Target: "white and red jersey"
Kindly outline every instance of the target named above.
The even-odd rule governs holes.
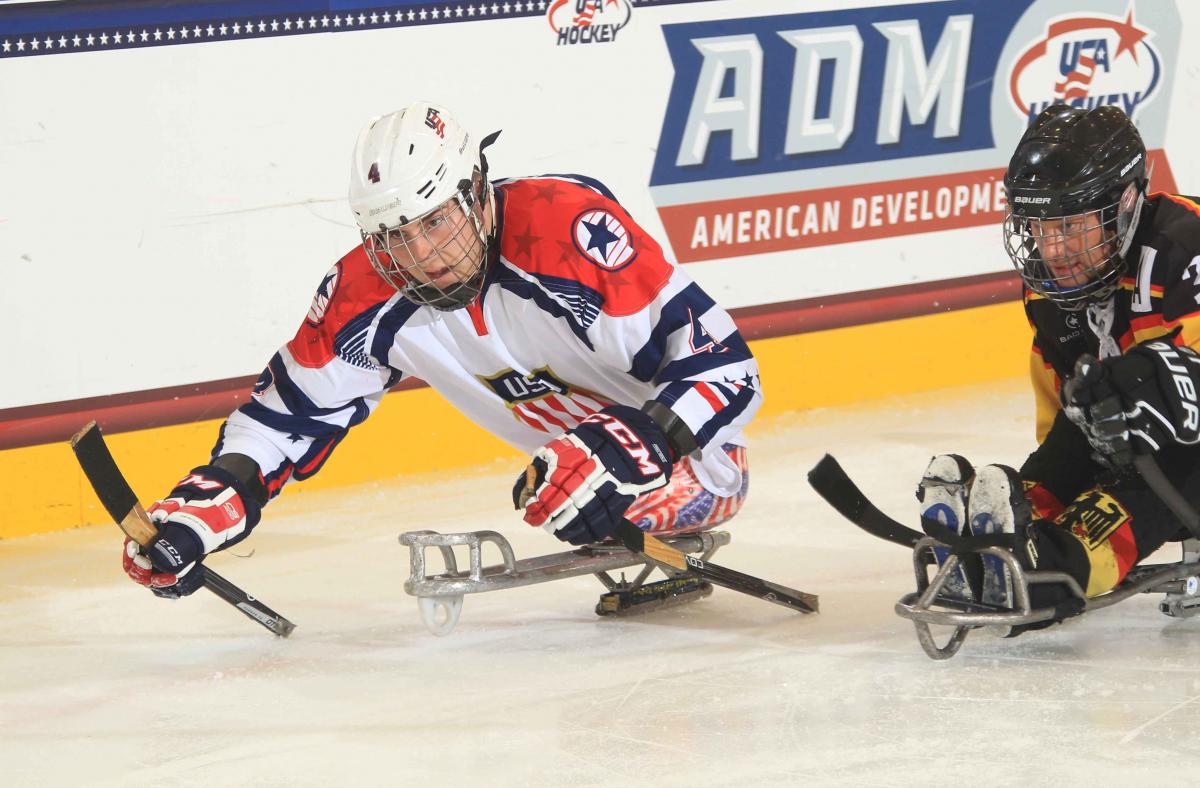
[[[440,311],[408,301],[375,273],[360,246],[338,261],[321,282],[307,317],[295,337],[275,354],[256,386],[252,400],[229,416],[213,455],[240,453],[255,459],[273,496],[289,478],[303,479],[317,471],[349,428],[365,420],[389,388],[410,375],[424,380],[475,423],[528,454],[595,411],[614,403],[639,407],[652,398],[668,406],[688,424],[700,444],[696,474],[706,489],[725,497],[740,489],[740,472],[720,445],[742,445],[742,430],[762,402],[756,362],[729,315],[676,266],[599,183],[576,175],[498,181],[495,188],[500,258],[489,267],[480,297],[465,309]]]

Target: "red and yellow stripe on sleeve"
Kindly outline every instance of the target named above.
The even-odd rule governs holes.
[[[1120,341],[1123,350],[1134,344],[1138,344],[1160,338],[1177,331],[1173,339],[1174,344],[1181,346],[1185,345],[1200,352],[1200,309],[1174,320],[1164,320],[1161,314],[1143,315],[1132,320],[1130,330]]]

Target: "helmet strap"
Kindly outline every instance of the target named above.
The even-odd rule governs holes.
[[[494,144],[502,132],[502,130],[497,130],[483,138],[480,144],[479,151],[482,172],[484,180],[486,183],[489,167],[484,151],[493,144]]]
[[[1136,190],[1136,195],[1132,209],[1126,214],[1118,208],[1118,232],[1121,242],[1116,255],[1123,261],[1131,246],[1140,217],[1149,181],[1149,172],[1146,177],[1129,185]],[[1122,201],[1126,198],[1123,194]]]

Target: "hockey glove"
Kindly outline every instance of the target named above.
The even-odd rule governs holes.
[[[636,408],[618,405],[609,407],[588,417],[577,426],[544,446],[535,453],[532,465],[536,471],[532,497],[526,498],[527,477],[523,473],[513,488],[514,507],[525,509],[524,520],[532,526],[541,527],[564,541],[579,545],[605,540],[614,533],[616,523],[638,496],[667,484],[671,471],[670,453],[665,435],[650,417]]]
[[[159,527],[157,537],[143,549],[127,538],[123,553],[123,568],[129,577],[161,597],[176,598],[194,593],[203,583],[203,573],[197,568],[205,555],[244,538],[258,521],[261,508],[254,498],[243,493],[241,482],[227,470],[209,465],[196,468],[174,488],[166,498],[152,505],[147,512]]]
[[[1074,375],[1064,384],[1061,396],[1067,417],[1080,427],[1095,451],[1094,458],[1112,467],[1122,467],[1130,464],[1136,454],[1151,454],[1171,444],[1194,444],[1200,441],[1200,404],[1197,400],[1197,380],[1200,376],[1200,357],[1190,347],[1180,347],[1161,341],[1151,341],[1134,346],[1120,356],[1098,361],[1086,355],[1077,362]]]

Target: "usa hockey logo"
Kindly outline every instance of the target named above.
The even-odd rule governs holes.
[[[1031,120],[1050,104],[1060,103],[1088,109],[1109,104],[1118,106],[1136,120],[1137,110],[1154,96],[1162,80],[1162,56],[1151,43],[1154,32],[1135,23],[1131,6],[1124,19],[1096,15],[1057,17],[1048,22],[1045,35],[1032,43],[1015,61],[1009,80],[1009,91],[1014,109]]]
[[[541,432],[555,434],[574,427],[590,416],[599,412],[612,403],[600,395],[572,386],[557,376],[546,366],[525,375],[509,368],[491,377],[478,376],[480,380],[505,402],[517,420]]]
[[[547,10],[547,21],[557,37],[557,46],[612,42],[616,40],[618,32],[629,23],[632,12],[632,0],[553,0]]]
[[[610,271],[617,271],[632,262],[636,254],[628,233],[621,222],[607,210],[599,209],[590,209],[577,216],[573,223],[572,236],[577,249],[586,257],[600,267]]]
[[[439,137],[444,139],[445,135],[445,122],[440,116],[437,109],[430,107],[427,111],[427,115],[425,121],[426,126],[434,130]]]
[[[335,296],[341,273],[341,263],[339,262],[327,273],[318,287],[307,314],[306,321],[314,327],[319,325],[324,319],[329,304]]]

